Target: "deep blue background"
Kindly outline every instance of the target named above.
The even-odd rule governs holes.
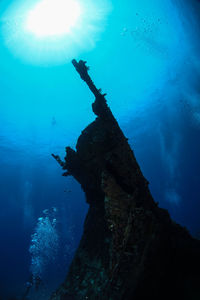
[[[101,1],[97,1],[96,9],[106,14],[100,23],[101,31],[95,28],[91,37],[94,41],[93,45],[85,48],[81,45],[76,45],[75,58],[87,60],[91,68],[91,75],[97,85],[107,92],[108,103],[126,135],[144,174],[150,183],[150,188],[153,196],[160,206],[168,209],[173,219],[187,228],[195,237],[200,230],[200,206],[199,202],[200,194],[199,184],[200,178],[200,141],[199,137],[200,123],[200,65],[199,22],[200,8],[199,1],[173,0],[145,0],[137,1],[108,1],[109,14],[106,10],[106,1],[101,8]],[[48,279],[44,278],[52,289],[64,279],[68,265],[74,250],[81,236],[82,226],[87,209],[82,191],[77,183],[71,178],[63,178],[61,170],[51,156],[52,152],[64,156],[65,145],[75,147],[76,141],[81,132],[94,118],[91,108],[93,97],[75,71],[70,61],[70,57],[44,63],[41,54],[41,61],[36,61],[22,58],[24,49],[15,52],[18,47],[16,38],[9,43],[9,32],[5,33],[7,8],[12,7],[12,1],[5,0],[0,2],[1,14],[0,55],[1,59],[0,78],[0,199],[1,203],[0,218],[0,296],[4,300],[13,295],[21,295],[25,289],[25,284],[29,277],[30,261],[29,246],[38,218],[42,215],[42,211],[53,206],[58,208],[57,218],[60,241],[60,256],[51,266],[47,266]],[[67,243],[72,246],[71,254],[65,255],[63,249]]]

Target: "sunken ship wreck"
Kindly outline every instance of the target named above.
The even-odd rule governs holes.
[[[148,181],[144,178],[133,152],[128,143],[128,139],[124,135],[106,102],[105,95],[95,86],[88,73],[89,68],[86,66],[86,62],[73,60],[73,64],[80,77],[88,86],[95,98],[92,109],[96,117],[95,121],[84,129],[77,141],[76,150],[67,147],[65,160],[63,162],[58,155],[52,154],[64,171],[64,176],[73,176],[80,184],[85,194],[86,200],[89,205],[89,210],[85,220],[83,235],[70,267],[69,271],[65,280],[51,296],[51,300],[115,300],[164,299],[200,300],[200,241],[191,237],[187,230],[174,222],[171,218],[167,210],[158,207],[152,197],[148,187]]]

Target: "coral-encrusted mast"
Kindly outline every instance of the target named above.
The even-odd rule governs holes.
[[[93,111],[97,116],[101,115],[102,108],[100,107],[103,107],[103,111],[102,116],[105,116],[107,111],[107,114],[112,118],[112,114],[106,103],[105,96],[107,94],[101,94],[101,89],[97,89],[88,73],[89,68],[90,67],[86,66],[86,61],[81,60],[78,62],[74,59],[73,58],[72,63],[79,74],[82,80],[86,82],[86,83],[94,95],[96,99],[96,100],[92,105]],[[67,169],[65,164],[60,158],[58,155],[52,154],[52,155],[61,166],[63,169]],[[69,157],[70,154],[73,155],[73,151],[70,147],[66,147],[66,151]],[[63,176],[68,176],[72,174],[68,171],[64,173],[63,172]]]
[[[185,229],[171,221],[170,217],[167,211],[158,207],[150,194],[147,181],[142,174],[133,152],[106,102],[105,97],[95,86],[88,73],[88,68],[84,61],[77,62],[73,59],[73,64],[83,80],[87,83],[95,98],[92,108],[98,118],[83,130],[77,142],[76,150],[66,147],[66,156],[64,162],[56,155],[52,155],[65,171],[64,175],[72,175],[81,185],[89,205],[89,210],[84,225],[84,229],[81,241],[73,260],[66,280],[52,296],[52,300],[141,300],[145,299],[164,300],[174,299],[189,300],[195,300],[200,299],[200,289],[199,285],[200,279],[200,241],[193,239]]]
[[[86,61],[81,60],[78,62],[74,59],[73,58],[72,63],[76,69],[80,76],[82,80],[84,80],[87,84],[92,92],[95,96],[95,97],[99,97],[101,94],[101,90],[96,88],[96,87],[90,77],[88,73],[89,67],[86,66]]]
[[[73,58],[72,63],[79,74],[82,80],[85,81],[91,91],[94,95],[95,97],[95,101],[92,105],[93,112],[98,116],[100,116],[106,118],[114,118],[111,111],[107,105],[105,97],[107,95],[101,93],[101,89],[97,89],[91,78],[88,73],[89,68],[90,67],[86,66],[86,61],[81,60],[78,62],[74,59]]]
[[[94,95],[95,96],[95,100],[93,104],[92,105],[93,112],[100,118],[104,120],[109,120],[110,123],[114,123],[114,127],[118,129],[118,135],[121,135],[121,139],[125,139],[124,135],[114,117],[110,109],[107,104],[106,99],[105,100],[106,93],[102,94],[101,89],[97,89],[91,78],[88,73],[89,68],[90,67],[86,66],[86,61],[81,60],[78,62],[74,59],[73,58],[72,63],[79,74],[82,80],[85,81],[91,91]],[[66,152],[67,154],[64,163],[58,155],[52,154],[52,155],[65,171],[66,169],[67,171],[63,173],[63,176],[68,176],[73,175],[79,181],[77,177],[73,174],[71,172],[71,163],[68,163],[69,161],[74,163],[77,166],[79,163],[75,154],[74,150],[69,147],[66,147]],[[66,159],[70,157],[70,160]]]

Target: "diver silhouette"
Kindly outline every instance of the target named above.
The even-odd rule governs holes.
[[[29,279],[26,284],[26,290],[22,298],[22,300],[27,300],[30,292],[32,288],[33,289],[34,288],[36,292],[38,291],[41,286],[42,282],[42,279],[38,276],[34,277],[32,273]]]

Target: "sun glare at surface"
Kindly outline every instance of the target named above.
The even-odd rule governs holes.
[[[107,16],[111,9],[111,5],[110,0],[27,0],[15,0],[4,13],[2,17],[2,32],[5,45],[13,55],[13,56],[30,64],[39,65],[55,65],[65,63],[85,51],[89,51],[95,47],[97,41],[99,40],[100,34],[105,29]]]
[[[70,29],[75,25],[79,18],[81,13],[81,9],[79,3],[73,0],[43,0],[36,5],[33,9],[31,9],[27,16],[26,23],[26,29],[36,35],[41,37],[48,36],[64,35],[70,32]]]

